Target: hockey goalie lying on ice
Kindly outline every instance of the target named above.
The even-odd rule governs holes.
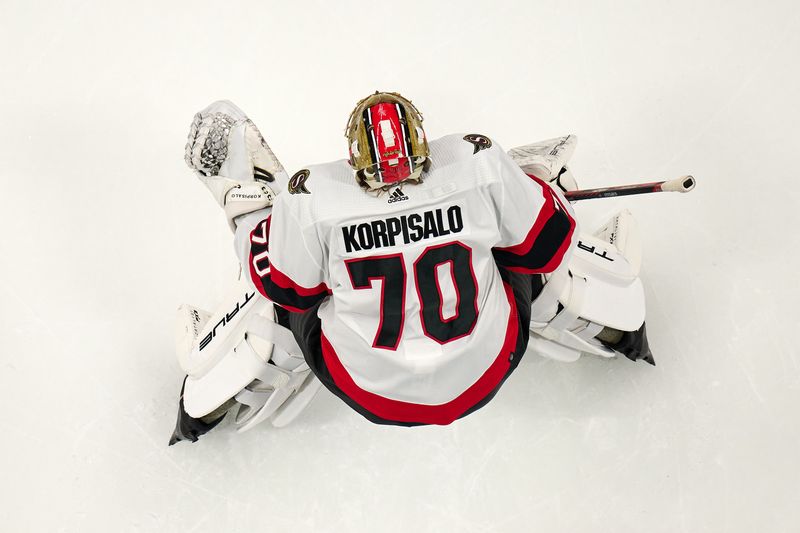
[[[529,345],[537,354],[563,361],[575,361],[584,353],[611,358],[619,354],[653,363],[645,332],[643,287],[638,277],[640,258],[639,240],[630,213],[621,212],[593,234],[580,231],[568,195],[591,196],[592,191],[579,191],[566,164],[577,143],[574,135],[504,151],[493,138],[478,134],[455,134],[428,142],[419,112],[410,101],[395,93],[376,93],[358,102],[346,126],[349,159],[308,167],[289,176],[248,117],[230,101],[215,102],[194,117],[186,149],[186,161],[222,207],[234,233],[235,248],[242,265],[242,278],[233,284],[229,295],[214,314],[185,305],[179,309],[177,348],[179,362],[185,373],[177,425],[170,444],[183,440],[195,441],[233,411],[240,432],[268,419],[275,426],[285,425],[298,415],[323,385],[373,423],[409,426],[450,423],[487,405],[517,366]],[[668,189],[660,184],[646,184],[650,191]]]

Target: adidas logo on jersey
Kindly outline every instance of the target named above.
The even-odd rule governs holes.
[[[410,199],[403,193],[401,189],[397,188],[392,191],[389,196],[388,203],[393,203]]]

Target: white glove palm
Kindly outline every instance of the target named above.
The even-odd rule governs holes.
[[[234,219],[239,216],[271,205],[275,197],[288,184],[288,175],[263,138],[258,129],[242,110],[229,101],[216,101],[196,114],[191,125],[185,151],[185,160],[211,192],[217,202],[224,209],[231,228],[235,229]]]

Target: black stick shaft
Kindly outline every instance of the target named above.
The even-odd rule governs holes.
[[[590,189],[571,191],[564,193],[568,201],[574,201],[598,198],[605,198],[632,195],[662,192],[688,192],[693,189],[695,185],[695,179],[691,176],[684,176],[684,177],[672,180],[656,182]]]

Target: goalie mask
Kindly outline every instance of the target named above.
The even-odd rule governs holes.
[[[429,151],[427,142],[422,126],[422,116],[412,103],[397,93],[377,92],[358,102],[349,119],[346,130],[350,154],[349,163],[355,171],[357,180],[369,190],[377,190],[408,181],[418,182],[421,178],[422,172],[429,167]]]

